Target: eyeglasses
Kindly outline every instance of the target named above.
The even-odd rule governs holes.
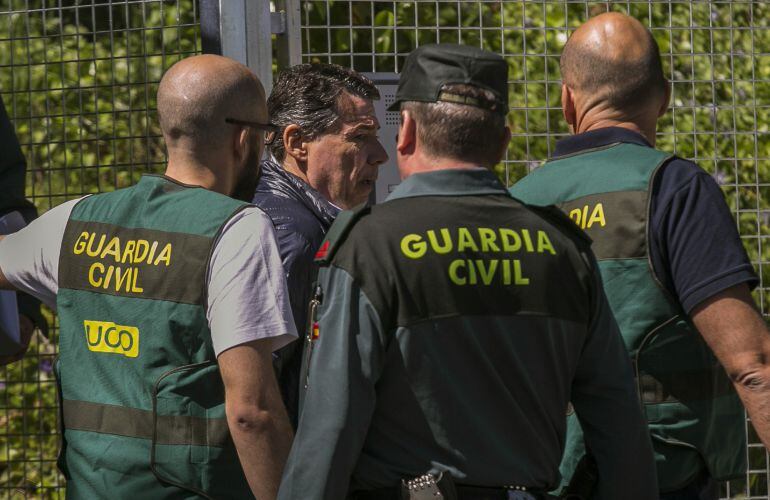
[[[269,145],[273,143],[277,135],[280,130],[279,126],[269,123],[262,123],[251,121],[240,120],[231,118],[226,118],[224,122],[247,127],[251,127],[264,132],[263,136],[265,145]]]

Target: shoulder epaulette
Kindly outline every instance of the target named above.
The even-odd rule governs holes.
[[[592,240],[588,234],[584,231],[560,209],[553,205],[541,206],[524,204],[529,208],[548,221],[561,229],[564,229],[567,234],[575,237],[591,246]]]
[[[327,233],[325,238],[315,255],[314,261],[320,265],[328,264],[336,251],[346,238],[350,230],[353,226],[362,216],[370,211],[370,207],[364,203],[350,210],[345,210],[340,213]]]

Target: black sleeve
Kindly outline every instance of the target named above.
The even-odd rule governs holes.
[[[17,210],[28,224],[37,217],[36,208],[25,197],[25,185],[26,163],[13,127],[1,98],[0,99],[0,217]],[[17,293],[19,313],[28,317],[46,335],[48,326],[40,311],[40,302],[31,296],[21,293]]]
[[[737,284],[746,283],[752,288],[757,285],[758,279],[743,246],[736,227],[736,223],[715,180],[707,173],[691,162],[676,158],[662,168],[656,177],[653,187],[652,209],[650,232],[651,240],[650,251],[654,270],[666,288],[676,296],[686,312],[690,313],[696,305]]]
[[[21,150],[18,140],[3,103],[0,98],[0,216],[13,211],[19,211],[29,223],[35,216],[34,206],[25,199],[25,191],[26,162]]]
[[[278,500],[298,499],[311,500],[348,498],[349,485],[368,432],[377,399],[377,383],[384,367],[386,349],[384,329],[375,307],[351,275],[341,268],[331,266],[320,271],[319,281],[324,291],[324,299],[318,311],[319,335],[309,362],[308,382],[298,428],[284,472]]]
[[[649,434],[636,388],[631,362],[621,334],[604,292],[600,274],[593,255],[588,255],[592,265],[591,291],[593,310],[589,329],[572,385],[571,399],[582,428],[586,445],[596,460],[599,474],[597,499],[654,499],[658,490],[654,457]]]
[[[33,296],[21,292],[17,292],[17,298],[19,313],[21,315],[27,316],[40,331],[44,336],[48,337],[48,324],[41,312],[41,302]]]

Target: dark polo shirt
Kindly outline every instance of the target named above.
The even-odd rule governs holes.
[[[745,282],[752,290],[759,281],[740,239],[734,219],[725,201],[724,195],[714,178],[691,161],[675,157],[661,167],[653,183],[651,202],[650,235],[650,254],[655,272],[669,291],[675,294],[688,314],[700,303],[733,286]],[[620,142],[652,147],[642,135],[621,127],[607,127],[568,137],[558,142],[555,149],[554,158]]]

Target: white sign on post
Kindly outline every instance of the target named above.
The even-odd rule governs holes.
[[[400,123],[400,116],[398,112],[386,111],[388,107],[394,102],[399,78],[398,73],[369,73],[364,75],[372,80],[379,90],[381,98],[374,102],[375,111],[381,127],[379,133],[380,141],[388,154],[389,158],[387,162],[380,166],[376,183],[372,196],[372,203],[382,203],[401,181],[397,165],[396,154],[396,137]]]

